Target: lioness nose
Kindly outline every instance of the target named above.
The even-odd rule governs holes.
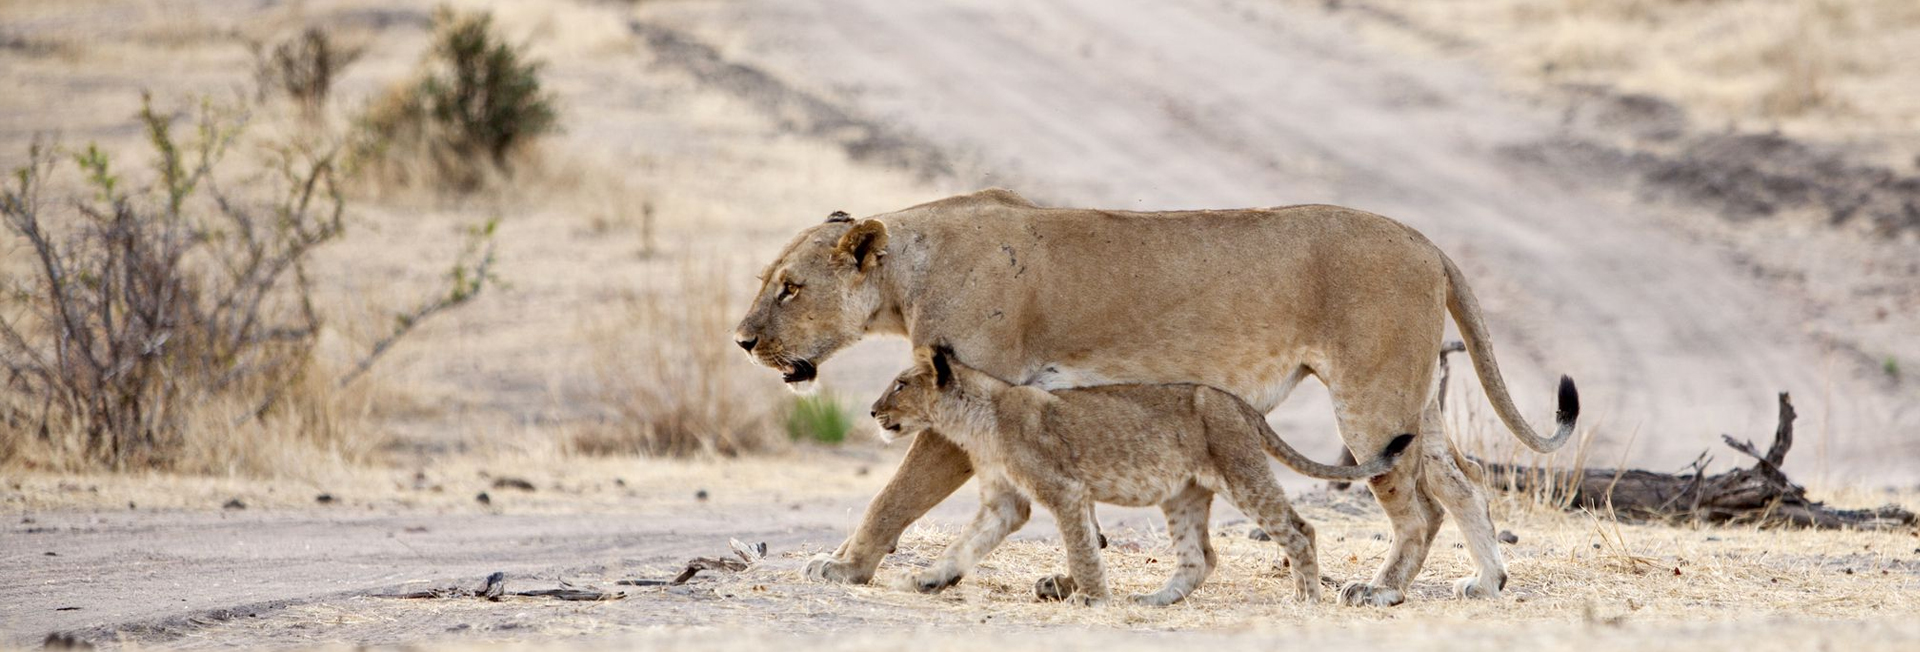
[[[743,350],[751,352],[755,347],[759,338],[755,337],[753,338],[741,339],[737,339],[736,342]]]

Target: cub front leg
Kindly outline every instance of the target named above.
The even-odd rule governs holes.
[[[981,506],[976,516],[961,533],[958,539],[928,568],[914,575],[912,579],[913,589],[923,593],[936,593],[956,584],[984,558],[1000,545],[1009,534],[1023,526],[1030,516],[1030,502],[1001,477],[981,477]]]
[[[1067,558],[1072,590],[1066,597],[1067,602],[1088,606],[1104,605],[1111,597],[1104,573],[1104,567],[1098,546],[1097,534],[1094,530],[1085,496],[1080,491],[1052,497],[1052,501],[1036,496],[1036,500],[1042,500],[1058,522]]]

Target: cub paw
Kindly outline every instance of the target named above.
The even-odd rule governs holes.
[[[1071,577],[1066,575],[1050,575],[1037,580],[1035,586],[1035,593],[1037,598],[1043,601],[1060,601],[1065,600],[1076,592],[1078,586]]]
[[[1404,602],[1404,595],[1398,590],[1385,587],[1378,587],[1356,582],[1349,584],[1342,589],[1340,597],[1342,604],[1350,606],[1368,606],[1385,607],[1398,605]]]
[[[1321,601],[1322,596],[1321,589],[1318,582],[1304,582],[1296,585],[1295,598],[1300,601],[1308,603],[1317,603]]]
[[[963,574],[954,570],[941,568],[924,571],[913,576],[912,581],[913,588],[920,593],[929,594],[938,593],[957,584],[962,579]]]
[[[805,576],[811,580],[849,584],[863,584],[871,579],[872,571],[856,569],[853,564],[837,560],[832,554],[821,553],[810,559],[803,571]]]

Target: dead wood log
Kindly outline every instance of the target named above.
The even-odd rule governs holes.
[[[1915,514],[1892,504],[1875,509],[1837,509],[1809,499],[1804,488],[1792,482],[1781,469],[1792,444],[1795,412],[1787,392],[1778,396],[1779,418],[1773,443],[1763,455],[1751,442],[1723,435],[1726,445],[1756,460],[1753,466],[1707,476],[1704,470],[1711,458],[1704,452],[1689,467],[1689,471],[1673,474],[1633,469],[1588,469],[1573,471],[1481,462],[1491,485],[1502,490],[1526,493],[1555,492],[1569,509],[1608,510],[1624,520],[1788,527],[1876,529],[1916,524]]]

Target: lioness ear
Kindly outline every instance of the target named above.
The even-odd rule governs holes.
[[[869,219],[854,223],[851,229],[840,238],[835,247],[832,255],[835,262],[845,264],[862,272],[871,271],[880,261],[883,256],[888,237],[885,224],[877,220]]]
[[[953,382],[954,377],[950,362],[951,350],[944,346],[937,346],[932,349],[931,358],[932,365],[935,372],[935,379],[936,387],[945,388]]]

